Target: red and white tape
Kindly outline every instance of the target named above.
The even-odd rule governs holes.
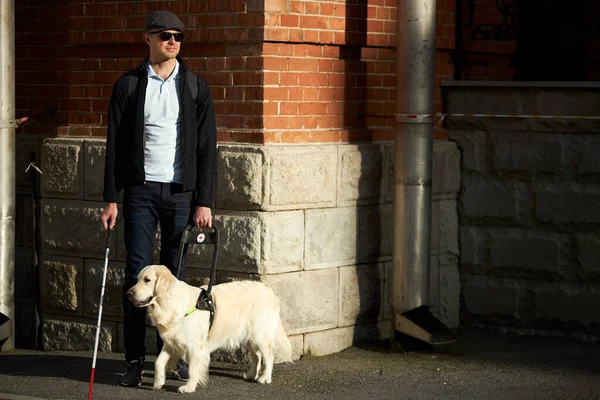
[[[464,113],[443,113],[421,114],[414,114],[397,113],[394,115],[402,117],[415,119],[433,117],[440,117],[442,122],[447,117],[473,117],[496,118],[522,118],[545,119],[569,119],[592,120],[599,120],[600,116],[580,116],[558,115],[546,115],[524,114],[486,114]]]

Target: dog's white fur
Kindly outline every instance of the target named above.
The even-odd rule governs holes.
[[[138,282],[128,293],[130,299],[137,307],[146,307],[153,323],[157,328],[165,344],[155,363],[154,389],[160,389],[165,383],[166,368],[172,369],[179,358],[189,362],[189,378],[186,384],[178,388],[179,392],[194,392],[198,384],[203,386],[207,384],[210,353],[218,349],[234,350],[240,347],[247,350],[251,357],[251,366],[243,377],[262,383],[271,383],[275,353],[281,362],[291,362],[292,356],[291,344],[281,324],[279,301],[272,290],[261,282],[251,281],[234,282],[216,285],[212,288],[212,295],[215,307],[215,314],[213,324],[209,332],[209,311],[197,310],[186,316],[187,312],[195,306],[201,290],[175,278],[167,267],[159,265],[151,265],[144,268],[138,276]]]

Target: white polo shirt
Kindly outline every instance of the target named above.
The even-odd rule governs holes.
[[[148,82],[144,109],[145,153],[144,161],[145,181],[183,183],[183,176],[181,142],[181,133],[182,119],[180,113],[178,87],[180,82],[179,71],[179,64],[176,60],[176,65],[171,75],[165,81],[153,71],[152,67],[148,63]]]

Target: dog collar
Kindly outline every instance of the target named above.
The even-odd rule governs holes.
[[[198,309],[194,306],[191,308],[189,309],[191,310],[188,310],[185,316],[187,316],[191,314],[192,313]]]

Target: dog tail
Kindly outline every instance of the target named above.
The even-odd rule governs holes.
[[[276,332],[275,341],[275,363],[287,363],[292,362],[292,346],[290,341],[280,321]]]

